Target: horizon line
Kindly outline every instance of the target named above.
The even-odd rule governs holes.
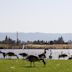
[[[54,33],[50,32],[21,32],[17,31],[15,32],[0,32],[1,33],[38,33],[49,34],[72,34],[72,33],[66,32],[62,32],[64,33],[60,32],[52,32]]]

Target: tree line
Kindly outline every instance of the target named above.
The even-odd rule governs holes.
[[[49,45],[56,44],[67,44],[69,43],[64,41],[62,36],[60,37],[56,40],[45,41],[43,40],[36,40],[32,42],[33,41],[29,41],[26,43],[31,44],[51,44]]]
[[[19,40],[20,39],[14,40],[9,37],[7,35],[4,40],[0,41],[0,44],[50,44],[48,45],[57,44],[65,44],[72,43],[72,41],[70,40],[67,42],[65,42],[62,36],[60,37],[56,40],[52,40],[48,41],[40,40],[28,41],[27,42]]]

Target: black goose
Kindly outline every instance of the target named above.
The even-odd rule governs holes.
[[[64,58],[68,56],[67,54],[61,54],[60,53],[59,58]]]
[[[24,56],[25,57],[29,55],[26,53],[19,53],[19,56],[20,54],[23,58],[24,60]]]
[[[2,54],[5,59],[5,57],[6,53],[1,51],[0,50],[0,54]]]
[[[26,60],[30,62],[32,64],[30,65],[31,67],[33,63],[34,66],[34,62],[41,61],[42,61],[44,65],[46,65],[46,61],[45,63],[44,59],[40,59],[39,57],[32,55],[28,55],[30,56],[27,56]]]
[[[11,56],[9,57],[16,56],[18,60],[18,58],[19,58],[16,54],[12,52],[9,52],[4,55],[6,56]]]
[[[46,52],[46,48],[44,51],[44,53],[38,55],[39,58],[42,59],[46,58],[46,54],[45,56]]]

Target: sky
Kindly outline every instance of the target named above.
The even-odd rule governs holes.
[[[0,0],[0,32],[36,32],[51,33],[72,33],[72,0]]]

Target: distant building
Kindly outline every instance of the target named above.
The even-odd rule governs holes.
[[[70,40],[66,43],[71,44],[72,44],[72,41]]]

